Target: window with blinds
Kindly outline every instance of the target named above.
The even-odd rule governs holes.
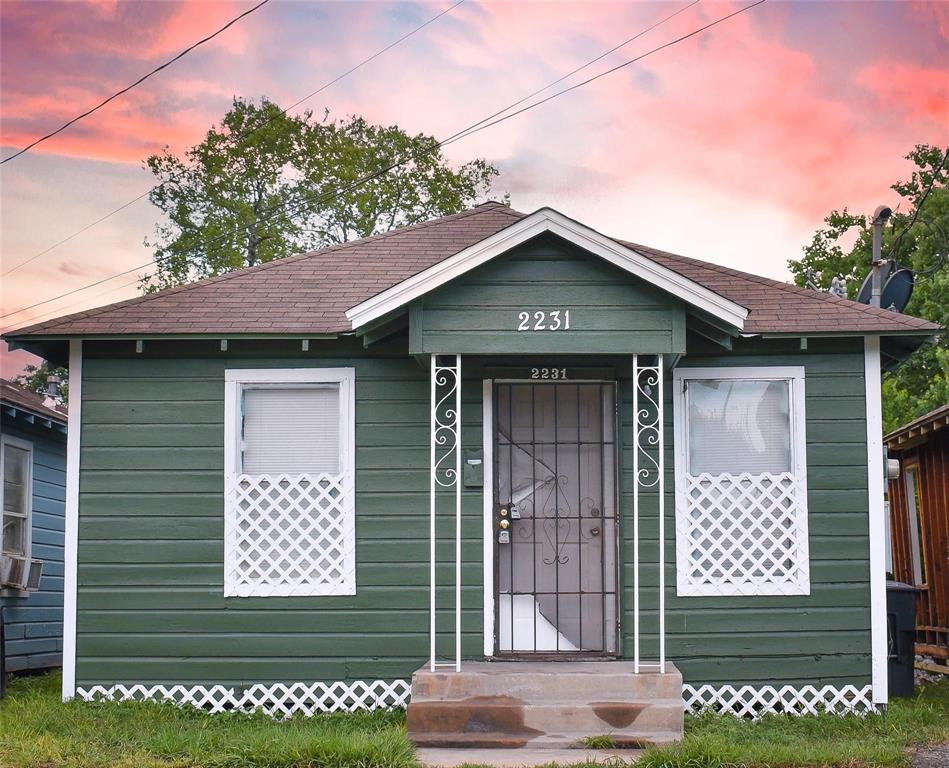
[[[354,478],[354,375],[352,369],[291,369],[287,370],[230,370],[226,371],[225,432],[226,455],[225,596],[299,596],[355,593]]]
[[[675,372],[677,592],[681,595],[760,595],[809,594],[803,367],[776,368],[680,369]]]
[[[7,435],[0,435],[0,475],[2,479],[0,494],[0,527],[2,531],[0,538],[0,586],[25,587],[31,554],[32,478],[33,445],[29,442]]]

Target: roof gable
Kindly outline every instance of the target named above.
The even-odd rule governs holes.
[[[551,233],[565,240],[742,331],[748,313],[747,309],[681,274],[652,260],[635,250],[605,236],[549,208],[542,208],[488,237],[377,294],[347,311],[346,315],[355,330],[387,315],[429,292],[509,251],[518,245],[545,233]]]

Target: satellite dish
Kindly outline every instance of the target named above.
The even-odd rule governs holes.
[[[864,304],[870,304],[872,292],[872,268],[871,271],[867,276],[862,284],[857,296],[856,301]],[[886,260],[881,263],[880,270],[880,279],[881,285],[884,285],[895,267],[897,266],[893,260]],[[889,306],[884,303],[883,306]]]
[[[881,295],[881,307],[891,309],[898,312],[902,312],[910,301],[914,288],[914,274],[912,270],[905,268],[897,268],[884,283]]]

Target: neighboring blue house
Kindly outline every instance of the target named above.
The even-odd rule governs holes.
[[[58,667],[62,662],[64,529],[67,415],[42,396],[0,379],[0,472],[3,482],[0,491],[0,510],[2,514],[2,550],[0,554],[0,608],[5,640],[5,668],[7,672]]]

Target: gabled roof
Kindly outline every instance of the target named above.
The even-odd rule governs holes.
[[[498,232],[378,294],[347,311],[346,315],[356,329],[393,312],[413,300],[485,263],[518,245],[544,233],[551,233],[592,253],[625,271],[636,276],[702,310],[741,331],[748,313],[747,309],[683,275],[644,256],[636,250],[609,238],[549,208],[542,208]]]
[[[35,324],[4,334],[9,338],[61,338],[75,336],[217,335],[290,335],[300,337],[351,332],[354,324],[346,317],[347,311],[514,225],[527,215],[497,203],[486,203],[471,210],[367,238],[275,261],[118,303]],[[742,328],[745,333],[811,333],[928,334],[941,329],[934,323],[773,280],[613,239],[618,249],[626,249],[749,312]]]
[[[33,392],[6,379],[0,379],[0,405],[26,412],[45,419],[55,421],[62,425],[66,424],[68,420],[68,414],[66,409],[61,407],[51,407],[46,404],[46,399],[43,395]]]

